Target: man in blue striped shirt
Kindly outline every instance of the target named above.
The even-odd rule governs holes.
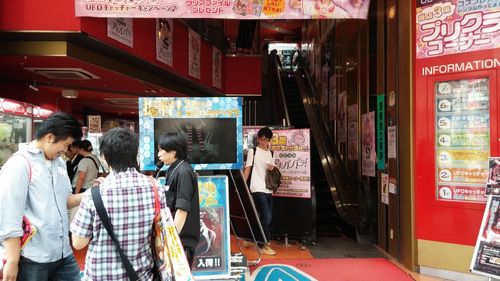
[[[84,194],[73,195],[65,163],[60,157],[75,140],[80,140],[82,135],[80,123],[69,114],[59,112],[53,114],[44,120],[35,134],[35,140],[27,145],[20,148],[4,165],[0,171],[0,237],[0,241],[5,249],[4,257],[6,262],[3,268],[3,281],[24,280],[40,281],[53,280],[79,280],[79,269],[69,243],[67,210],[79,204]],[[20,247],[20,237],[24,236],[21,224],[24,214],[38,231],[21,251]]]

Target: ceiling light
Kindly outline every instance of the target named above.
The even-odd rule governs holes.
[[[36,85],[35,83],[31,83],[30,82],[29,87],[32,91],[38,92],[39,90],[39,89]]]
[[[63,89],[62,92],[62,97],[67,98],[78,98],[78,91],[70,89]]]

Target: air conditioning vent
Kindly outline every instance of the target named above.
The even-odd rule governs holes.
[[[108,102],[113,104],[124,105],[137,105],[138,103],[138,98],[103,98]]]
[[[75,79],[82,80],[99,79],[101,78],[81,68],[50,68],[28,67],[24,68],[29,71],[33,72],[38,75],[51,79]]]

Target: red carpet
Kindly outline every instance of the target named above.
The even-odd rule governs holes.
[[[256,267],[252,267],[251,270],[254,271],[259,267],[264,265],[279,264],[283,264],[292,266],[304,272],[320,281],[326,280],[359,281],[378,281],[382,280],[387,281],[397,281],[414,280],[412,277],[387,260],[382,258],[348,258],[344,259],[290,259],[268,260],[262,260],[260,264]]]

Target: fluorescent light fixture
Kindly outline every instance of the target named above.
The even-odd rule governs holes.
[[[62,96],[65,98],[78,98],[78,91],[70,89],[63,89],[62,92]]]

